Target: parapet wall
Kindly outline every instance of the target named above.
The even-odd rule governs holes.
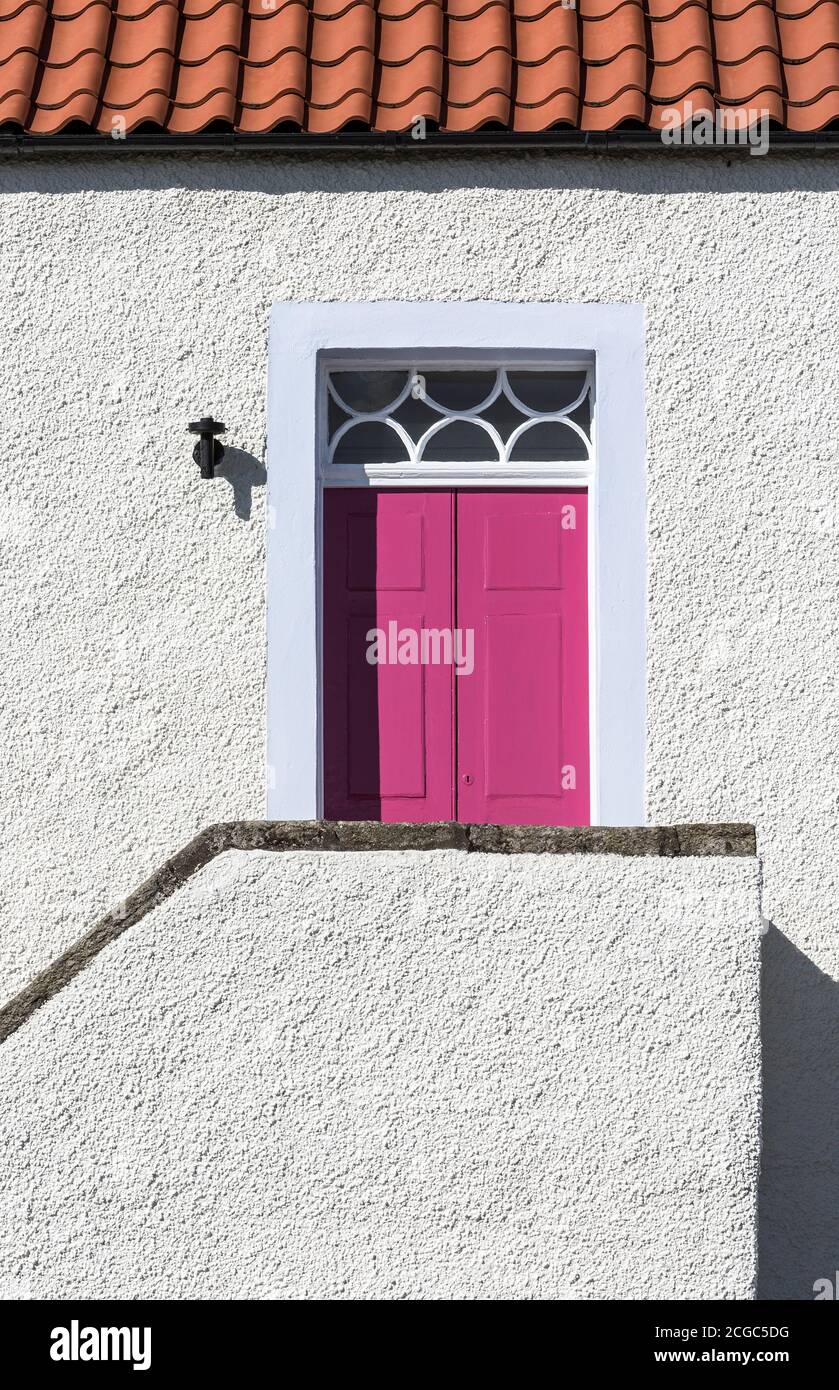
[[[755,1225],[760,1131],[759,926],[755,859],[712,848],[696,857],[659,850],[589,853],[463,853],[461,849],[226,851],[204,866],[109,944],[10,1035],[2,1047],[0,1280],[4,1297],[375,1299],[751,1298],[755,1283]]]

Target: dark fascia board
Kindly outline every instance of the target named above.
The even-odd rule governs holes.
[[[117,139],[108,134],[80,132],[46,135],[0,132],[0,154],[14,155],[99,153],[113,156],[158,153],[268,153],[315,154],[395,152],[403,153],[514,152],[653,153],[669,156],[683,154],[749,155],[751,148],[746,142],[731,143],[663,145],[659,132],[652,130],[619,130],[604,132],[555,129],[543,132],[480,131],[472,132],[428,132],[423,139],[414,139],[410,131],[394,133],[347,131],[318,135],[292,131],[249,134],[226,132],[174,135],[163,132],[136,133]],[[780,130],[769,134],[769,153],[825,153],[839,149],[839,130],[800,133]]]
[[[105,947],[173,894],[212,859],[229,850],[361,852],[452,849],[465,852],[509,855],[526,853],[576,855],[583,854],[662,858],[724,857],[755,858],[756,838],[754,826],[747,824],[683,824],[661,827],[566,827],[475,825],[454,823],[406,824],[313,821],[309,822],[233,822],[213,825],[202,831],[0,1009],[0,1043],[12,1035],[47,1001],[79,975]]]

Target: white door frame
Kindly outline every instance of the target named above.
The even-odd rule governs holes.
[[[321,644],[321,498],[324,485],[375,486],[586,487],[589,495],[589,623],[592,824],[641,824],[645,819],[646,557],[644,327],[642,306],[481,303],[328,303],[279,303],[272,309],[269,338],[267,603],[267,815],[273,819],[317,819],[322,813]],[[502,469],[377,468],[338,472],[323,467],[321,374],[325,365],[360,365],[365,364],[484,365],[512,360],[517,366],[594,364],[597,392],[594,460],[584,464],[526,470]]]

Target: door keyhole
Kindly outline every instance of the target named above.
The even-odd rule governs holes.
[[[470,786],[472,785],[474,780],[472,775],[468,773],[464,773],[462,776],[462,780],[465,785]]]

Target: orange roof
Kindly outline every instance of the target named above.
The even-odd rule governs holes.
[[[488,124],[517,132],[538,132],[557,126],[604,132],[629,121],[659,128],[668,108],[702,110],[714,105],[762,111],[790,131],[814,131],[839,118],[839,1],[829,0],[575,0],[476,0],[177,0],[0,0],[0,126],[45,135],[70,127],[102,132],[140,127],[178,134],[198,132],[213,124],[246,134],[288,129],[325,134],[352,125],[375,131],[404,131],[420,115],[447,132],[471,131]]]

